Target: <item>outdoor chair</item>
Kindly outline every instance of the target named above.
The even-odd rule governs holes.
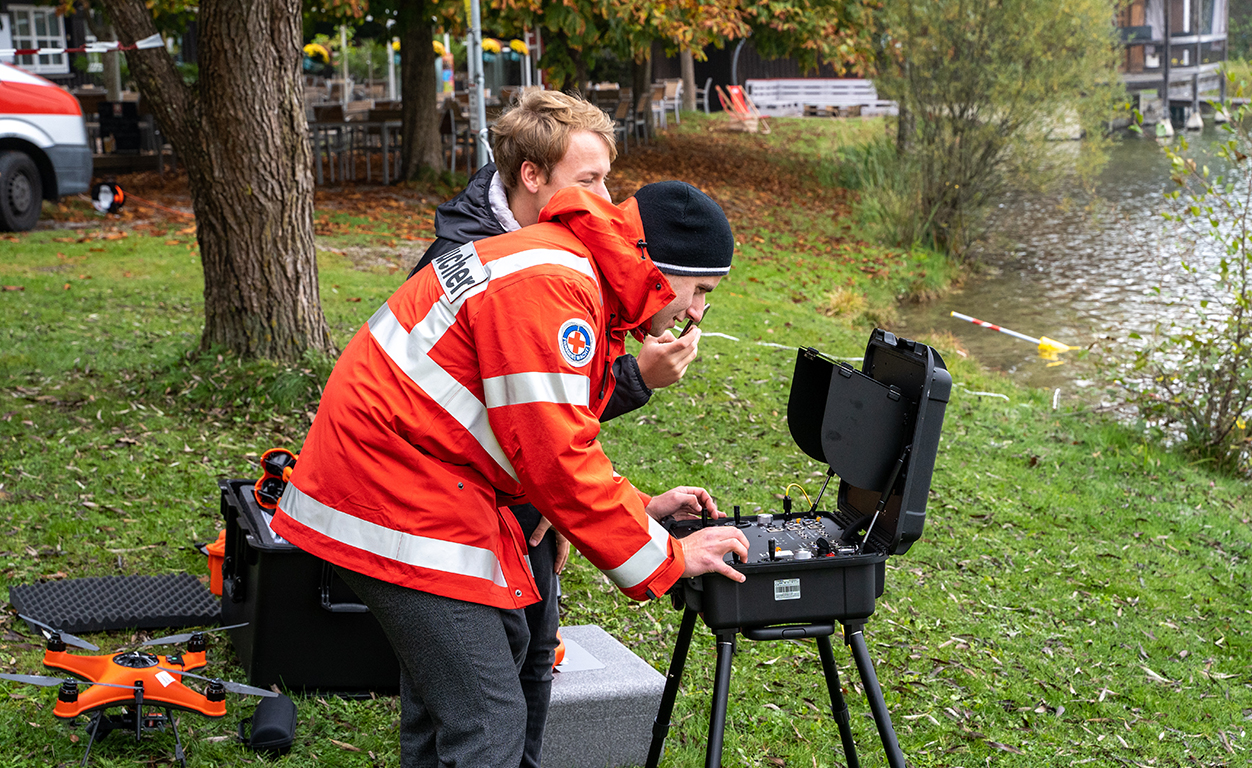
[[[323,171],[323,153],[325,153],[329,180],[333,183],[336,177],[335,170],[338,164],[340,184],[346,178],[348,169],[348,160],[347,156],[350,145],[345,124],[343,106],[339,104],[313,105],[314,120],[310,125],[317,180],[318,185],[323,184],[326,180]]]
[[[681,123],[680,113],[682,97],[682,79],[668,79],[663,82],[662,110],[672,109],[673,111],[676,124]]]
[[[696,100],[698,103],[702,102],[705,114],[710,114],[709,101],[709,95],[713,88],[712,83],[714,78],[708,77],[703,88],[696,88]]]
[[[653,123],[663,129],[667,128],[665,97],[666,88],[664,83],[654,83],[651,90],[651,112]]]
[[[633,129],[630,105],[629,100],[619,100],[613,114],[615,136],[620,133],[623,146],[623,154],[628,153],[629,143],[629,135]]]
[[[648,132],[647,130],[654,117],[654,112],[650,111],[649,93],[644,93],[639,96],[632,114],[632,125],[636,138],[640,140],[646,140]]]
[[[770,127],[751,100],[740,86],[717,86],[718,96],[722,106],[731,119],[729,129],[755,133],[770,134]]]

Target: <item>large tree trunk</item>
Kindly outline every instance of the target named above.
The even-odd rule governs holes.
[[[433,50],[433,30],[430,24],[430,7],[424,2],[407,2],[400,5],[402,127],[401,178],[412,180],[433,175],[442,169],[442,151],[439,129],[440,113],[437,108],[435,56]]]
[[[299,0],[204,0],[198,8],[199,80],[196,93],[186,87],[164,47],[127,53],[132,75],[187,171],[204,273],[205,325],[200,349],[222,347],[238,355],[296,362],[308,351],[338,354],[320,306],[312,224],[313,188],[310,147],[300,79],[301,17]],[[157,32],[145,0],[103,0],[125,44]]]
[[[688,111],[694,111],[696,107],[696,89],[694,71],[694,61],[693,52],[689,49],[683,49],[680,53],[680,64],[682,83],[682,109]]]
[[[589,89],[590,81],[589,69],[584,51],[570,46],[569,53],[575,68],[575,82],[572,90],[581,95],[585,94],[585,89]]]

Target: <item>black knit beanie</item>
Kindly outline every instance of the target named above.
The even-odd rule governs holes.
[[[648,254],[661,273],[691,276],[721,276],[729,273],[734,247],[734,240],[729,222],[719,205],[708,196],[690,184],[678,181],[665,181],[644,186],[634,195],[643,226]]]

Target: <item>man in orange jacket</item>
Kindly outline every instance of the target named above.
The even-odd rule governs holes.
[[[680,577],[716,572],[742,582],[744,578],[723,560],[731,552],[747,555],[747,542],[736,528],[708,528],[682,540],[671,539],[656,521],[671,515],[691,518],[703,507],[722,517],[705,489],[685,486],[650,498],[615,473],[598,442],[599,416],[613,390],[612,361],[622,352],[626,333],[659,335],[684,318],[700,319],[705,296],[729,270],[734,244],[728,222],[717,204],[689,184],[666,182],[646,186],[619,207],[574,187],[555,193],[535,226],[454,249],[404,284],[353,338],[335,367],[274,522],[275,532],[334,565],[381,622],[402,664],[402,766],[517,766],[521,758],[527,712],[517,676],[529,636],[520,610],[537,599],[518,522],[502,505],[528,500],[631,599],[659,598]]]

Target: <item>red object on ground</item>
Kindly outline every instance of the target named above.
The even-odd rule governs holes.
[[[562,663],[565,657],[566,647],[558,629],[556,633],[556,636],[558,640],[558,645],[555,651],[555,655],[554,668]]]
[[[225,550],[226,530],[221,530],[216,541],[207,545],[208,559],[208,567],[210,578],[210,591],[215,595],[221,597],[223,592],[222,571]]]

